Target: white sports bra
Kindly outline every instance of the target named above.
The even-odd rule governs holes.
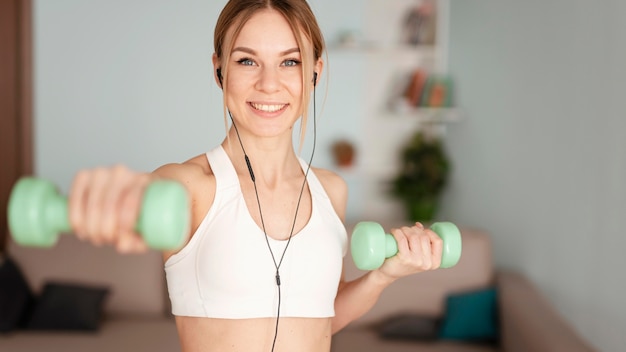
[[[237,174],[228,156],[222,147],[218,146],[206,154],[216,180],[216,191],[213,204],[188,244],[179,252],[170,257],[165,264],[165,269],[168,289],[174,315],[234,319],[276,317],[278,303],[278,289],[275,277],[276,269],[268,248],[264,232],[251,217],[242,194]],[[336,213],[322,185],[311,170],[307,179],[312,198],[312,211],[309,223],[298,233],[293,235],[280,267],[281,289],[280,317],[334,317],[334,302],[341,274],[343,261],[347,248],[347,235],[345,227]],[[268,237],[271,248],[278,263],[287,243]],[[306,171],[307,163],[300,159],[301,167]]]

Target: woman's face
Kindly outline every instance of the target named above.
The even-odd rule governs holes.
[[[252,16],[244,26],[235,41],[228,64],[226,103],[236,122],[238,129],[246,129],[259,136],[278,136],[287,132],[291,135],[291,128],[302,113],[302,57],[296,40],[290,26],[280,13],[272,10],[263,10]]]

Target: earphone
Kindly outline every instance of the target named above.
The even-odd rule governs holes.
[[[220,84],[220,88],[223,88],[223,79],[221,71],[221,68],[217,68],[216,70],[216,74],[218,78]]]

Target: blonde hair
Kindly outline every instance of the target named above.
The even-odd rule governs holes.
[[[302,116],[300,132],[300,148],[305,137],[311,91],[315,88],[313,84],[314,74],[314,66],[321,57],[325,49],[325,44],[323,36],[316,19],[308,3],[304,0],[229,0],[223,9],[217,21],[214,33],[214,51],[221,64],[229,61],[235,40],[248,20],[259,11],[269,9],[279,12],[289,24],[293,32],[302,56],[302,112]],[[226,67],[221,67],[222,79],[222,90],[227,91],[226,78],[228,74]],[[224,97],[224,113],[225,125],[228,126],[226,101]]]

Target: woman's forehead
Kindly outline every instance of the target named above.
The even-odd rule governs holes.
[[[275,10],[269,9],[264,9],[253,14],[243,25],[240,32],[235,39],[233,48],[242,47],[251,48],[257,50],[270,50],[280,52],[293,51],[294,48],[298,48],[298,43],[294,33],[289,23],[282,14]],[[231,27],[231,36],[233,29]]]

